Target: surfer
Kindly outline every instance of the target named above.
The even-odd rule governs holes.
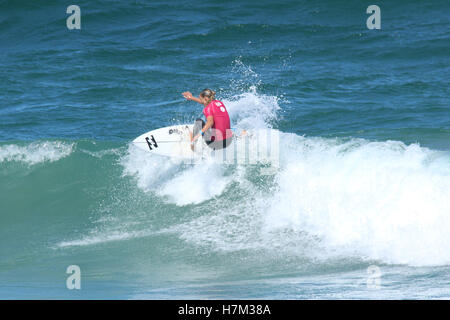
[[[230,126],[230,119],[224,104],[220,101],[215,99],[215,91],[208,89],[204,89],[199,95],[199,97],[194,97],[189,91],[181,93],[187,100],[191,100],[199,103],[204,106],[203,113],[206,119],[206,124],[203,119],[197,117],[193,128],[193,132],[190,132],[191,145],[191,149],[194,150],[194,142],[201,136],[202,136],[206,144],[215,150],[225,148],[230,145],[232,138],[232,132]]]

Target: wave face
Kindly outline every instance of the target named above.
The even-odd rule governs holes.
[[[177,2],[173,4],[151,1],[122,2],[97,0],[79,3],[82,11],[82,31],[68,31],[65,25],[67,3],[52,1],[37,5],[27,1],[0,1],[0,78],[0,182],[0,297],[37,298],[275,298],[448,298],[450,255],[450,127],[448,104],[448,17],[441,2],[382,4],[382,33],[365,30],[365,6],[353,0],[342,5],[330,0],[316,5],[307,1],[286,1],[282,6],[268,1],[243,1],[238,8],[225,2]],[[129,142],[147,130],[194,121],[202,108],[188,102],[165,104],[187,89],[195,93],[206,87],[214,88],[228,109],[234,127],[256,132],[275,132],[279,138],[277,165],[270,162],[223,164],[205,161],[194,165],[145,153]],[[76,292],[64,289],[67,266],[80,265],[83,290]],[[381,269],[381,288],[373,291],[366,287],[370,265]],[[257,148],[253,140],[248,148]]]
[[[0,162],[14,162],[23,163],[31,165],[44,162],[54,162],[71,154],[73,146],[73,143],[66,143],[58,141],[45,141],[43,142],[31,143],[24,146],[15,144],[7,144],[0,147]]]

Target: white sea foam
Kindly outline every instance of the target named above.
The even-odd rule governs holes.
[[[258,94],[255,87],[251,87],[251,91],[240,94],[232,99],[224,99],[223,101],[227,108],[232,122],[232,127],[237,127],[243,129],[266,129],[271,127],[270,122],[275,119],[277,112],[280,108],[278,104],[278,98],[274,96],[264,95]]]
[[[158,195],[167,196],[170,200],[178,205],[197,204],[221,194],[229,182],[231,178],[223,177],[224,168],[216,163],[208,163],[206,162],[202,165],[198,165],[185,170],[175,176],[164,184],[162,186],[157,192]]]
[[[145,191],[154,190],[164,184],[166,180],[171,178],[175,173],[180,171],[181,160],[154,155],[139,149],[132,144],[130,144],[127,155],[121,158],[121,163],[124,168],[123,175],[128,175],[135,176],[139,187]]]
[[[427,149],[414,144],[408,146],[399,141],[371,142],[360,140],[345,142],[321,139],[307,139],[292,135],[284,139],[291,140],[289,149],[282,150],[285,159],[283,170],[277,175],[278,189],[274,193],[271,205],[263,214],[265,219],[264,228],[269,230],[288,229],[303,231],[320,239],[322,244],[327,247],[327,252],[337,252],[344,255],[354,254],[369,259],[374,259],[389,263],[420,265],[450,264],[450,173],[449,169],[450,159],[448,154]]]
[[[53,162],[65,157],[72,153],[74,145],[73,143],[69,143],[58,141],[45,141],[41,142],[33,142],[26,145],[8,144],[4,145],[0,145],[0,163],[5,162],[22,162],[31,165],[43,162]]]

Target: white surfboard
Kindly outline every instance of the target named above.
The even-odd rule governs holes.
[[[189,159],[210,158],[215,158],[218,160],[228,159],[232,159],[234,151],[233,141],[226,149],[214,150],[207,146],[205,142],[200,138],[195,141],[194,148],[194,152],[191,148],[191,145],[189,132],[192,132],[193,128],[193,124],[185,124],[166,127],[150,131],[141,135],[134,140],[133,139],[133,144],[139,148],[150,153],[173,158]]]
[[[194,146],[194,150],[191,149],[190,134],[193,128],[193,124],[184,124],[165,127],[147,132],[133,140],[133,144],[143,151],[153,154],[173,158],[177,158],[192,163],[198,163],[204,160],[212,160],[216,162],[231,164],[235,163],[246,164],[251,164],[268,161],[278,163],[277,157],[272,157],[278,155],[278,135],[269,135],[272,131],[263,130],[259,132],[248,131],[244,134],[234,133],[231,144],[224,149],[214,150],[207,145],[202,138],[196,140]]]

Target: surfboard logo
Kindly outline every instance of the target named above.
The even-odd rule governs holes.
[[[158,145],[153,135],[151,135],[151,140],[149,137],[145,137],[145,139],[150,150],[153,150],[152,147],[157,148],[158,146]]]
[[[167,132],[170,134],[176,133],[177,134],[181,134],[181,133],[178,129],[174,128],[176,129],[171,129]]]

